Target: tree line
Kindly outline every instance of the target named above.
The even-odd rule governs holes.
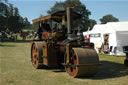
[[[24,28],[30,27],[31,24],[30,23],[26,17],[22,17],[19,12],[18,8],[13,6],[14,5],[10,3],[6,3],[9,1],[6,0],[2,0],[4,1],[0,0],[0,31],[4,31],[16,33],[19,32]]]
[[[75,8],[73,10],[78,13],[82,15],[81,19],[78,20],[74,22],[74,27],[76,27],[76,25],[81,25],[83,29],[81,30],[86,31],[87,31],[90,26],[90,31],[92,29],[95,24],[97,24],[97,23],[94,19],[90,19],[89,16],[90,14],[91,16],[91,11],[88,10],[86,6],[85,4],[84,6],[84,4],[79,1],[81,0],[66,0],[63,2],[56,2],[52,8],[51,6],[51,9],[46,12],[49,14],[51,14],[56,12],[59,11],[65,10],[67,6],[72,6]],[[119,21],[118,18],[114,17],[112,14],[108,14],[104,16],[100,19],[101,23],[102,24],[106,24],[108,22],[118,22]]]
[[[0,31],[7,31],[11,32],[16,33],[20,31],[24,28],[30,28],[31,26],[31,25],[27,18],[26,17],[22,17],[19,12],[18,8],[13,6],[12,4],[8,3],[8,0],[0,0]],[[81,19],[74,21],[74,27],[77,27],[78,25],[82,26],[83,30],[82,28],[83,31],[87,31],[90,26],[90,30],[92,29],[95,24],[97,24],[97,23],[94,19],[90,19],[89,16],[91,15],[91,11],[87,9],[86,5],[80,2],[80,0],[66,0],[62,2],[56,2],[52,8],[47,11],[48,14],[52,14],[58,11],[60,11],[65,10],[67,6],[73,6],[74,8],[73,10],[78,13],[82,15]],[[109,14],[104,16],[100,19],[101,23],[102,24],[106,24],[108,22],[115,22],[119,21],[118,18],[115,17],[111,14]],[[33,28],[37,27],[38,25],[33,24],[32,27]]]

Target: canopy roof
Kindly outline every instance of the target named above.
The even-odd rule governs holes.
[[[55,13],[54,12],[51,16],[54,18],[52,19],[58,22],[61,22],[62,20],[62,16],[65,16],[65,21],[67,16],[66,11],[60,11]],[[81,15],[75,12],[74,11],[72,17],[73,15],[73,20],[80,19],[81,17]]]
[[[66,11],[59,11],[57,12],[56,12],[50,15],[41,17],[39,18],[37,18],[31,21],[34,23],[46,20],[51,19],[57,22],[61,22],[62,20],[62,16],[65,16],[65,21],[67,16],[66,15]],[[73,20],[80,19],[81,17],[81,15],[75,12],[73,12]]]
[[[42,21],[47,20],[51,18],[50,14],[49,16],[45,16],[38,18],[37,18],[31,21],[34,23]]]

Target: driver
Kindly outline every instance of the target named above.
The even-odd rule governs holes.
[[[50,32],[51,31],[50,26],[48,23],[48,20],[45,20],[43,24],[42,23],[43,32]]]
[[[40,40],[42,38],[43,26],[42,28],[43,23],[41,22],[40,21],[39,27],[37,31],[38,37]]]

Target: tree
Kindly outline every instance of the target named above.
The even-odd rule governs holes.
[[[8,6],[5,4],[1,2],[0,3],[0,16],[6,17],[8,14]]]
[[[119,20],[119,19],[115,17],[111,14],[109,14],[104,16],[100,19],[101,23],[102,24],[106,24],[108,22],[118,22]]]
[[[0,0],[0,2],[2,2],[5,3],[3,2],[7,3],[9,1],[7,0]]]
[[[20,31],[27,26],[30,26],[30,23],[27,18],[22,18],[24,17],[20,16],[19,11],[17,7],[13,7],[13,4],[8,3],[10,4],[5,3],[9,0],[2,0],[4,1],[0,1],[0,31],[6,31],[7,30],[11,32],[19,32]]]
[[[11,16],[15,15],[13,14],[14,12],[14,8],[12,4],[9,4],[9,12],[10,16]]]
[[[8,30],[11,32],[16,32],[20,31],[20,26],[19,17],[17,16],[10,16],[8,19]]]
[[[12,4],[9,4],[9,16],[7,22],[7,24],[8,22],[7,27],[10,32],[16,32],[20,31],[20,26],[21,26],[19,13],[18,10],[18,8],[14,8]]]
[[[24,28],[27,29],[31,27],[31,25],[27,18],[28,17],[25,17],[23,22],[25,26]]]
[[[13,5],[11,4],[9,4],[10,8],[9,6],[9,10],[10,14],[9,12],[10,16],[8,18],[8,27],[9,31],[14,32],[18,32],[22,30],[24,28],[29,28],[30,27],[30,23],[26,17],[24,19],[21,15],[20,17],[19,11],[17,7],[13,7]]]
[[[14,10],[14,16],[19,16],[19,12],[18,8],[15,7]]]
[[[7,23],[6,24],[7,18],[6,18],[8,15],[8,6],[2,2],[0,2],[0,31],[5,31],[6,29],[6,25]]]
[[[43,17],[43,13],[42,15],[41,13],[39,17]]]
[[[39,28],[39,23],[33,23],[32,25],[32,29],[35,31],[37,31],[38,26]]]
[[[75,8],[73,10],[78,13],[82,15],[81,19],[80,19],[76,21],[75,21],[73,25],[75,26],[73,27],[78,27],[76,26],[81,25],[82,26],[82,30],[84,30],[84,31],[88,29],[89,25],[89,17],[88,17],[91,13],[86,7],[85,5],[80,2],[80,0],[67,0],[63,2],[56,2],[54,6],[49,10],[48,9],[48,14],[51,14],[56,12],[59,11],[66,10],[64,9],[68,6],[72,6]]]
[[[89,20],[90,28],[89,30],[92,30],[93,26],[98,23],[94,20],[92,19]]]
[[[39,28],[39,23],[37,21],[36,23],[32,23],[32,24],[31,28],[35,31],[37,31],[37,28]],[[43,17],[43,13],[42,15],[41,13],[39,17]]]

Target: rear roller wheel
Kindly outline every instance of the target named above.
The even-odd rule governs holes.
[[[35,42],[32,44],[31,51],[31,57],[32,65],[37,69],[41,68],[43,65],[42,66],[43,60],[42,55],[43,55],[42,51],[43,53],[42,48],[42,43],[40,42]]]
[[[99,66],[99,61],[97,53],[96,54],[95,50],[91,49],[79,48],[72,48],[71,52],[70,50],[70,55],[69,62],[67,62],[67,54],[65,57],[65,62],[66,66],[65,64],[65,69],[68,74],[73,77],[78,77],[87,76],[91,76],[96,74],[98,70]]]

